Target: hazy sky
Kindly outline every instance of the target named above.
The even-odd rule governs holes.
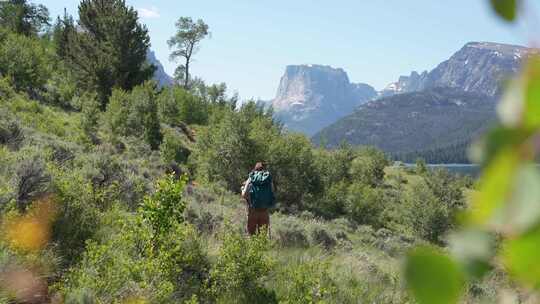
[[[152,47],[171,75],[176,64],[168,60],[169,51],[166,41],[175,32],[174,23],[181,16],[201,18],[210,26],[212,37],[202,43],[201,48],[192,67],[193,74],[201,77],[209,83],[226,82],[231,91],[238,91],[243,99],[252,98],[270,99],[274,97],[281,76],[287,64],[321,64],[344,68],[352,82],[364,82],[380,89],[404,74],[433,68],[469,41],[488,41],[527,45],[533,36],[524,24],[508,25],[498,20],[487,7],[488,0],[380,0],[276,0],[272,1],[254,0],[193,0],[189,1],[167,0],[127,0],[128,4],[138,9],[143,23],[147,25],[150,31]],[[34,0],[49,7],[52,17],[61,14],[65,8],[71,13],[76,15],[79,0]],[[538,10],[530,9],[527,14],[534,15]]]

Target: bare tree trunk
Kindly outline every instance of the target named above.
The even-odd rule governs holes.
[[[189,70],[190,58],[188,57],[186,57],[185,72],[184,87],[187,91],[188,88],[189,82]]]

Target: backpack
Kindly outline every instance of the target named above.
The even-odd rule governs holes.
[[[249,190],[250,198],[250,208],[271,208],[275,206],[275,197],[272,188],[272,177],[269,171],[254,171],[249,174],[250,183],[251,183]]]

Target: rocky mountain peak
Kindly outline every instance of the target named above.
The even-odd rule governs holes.
[[[374,88],[366,84],[355,84],[351,83],[347,74],[343,69],[320,65],[291,65],[286,67],[285,72],[281,79],[276,98],[272,101],[272,105],[279,117],[289,129],[309,134],[313,134],[317,131],[351,112],[355,107],[376,96]]]
[[[154,65],[156,67],[156,71],[154,73],[153,79],[156,81],[159,87],[171,86],[174,82],[173,78],[166,73],[162,64],[157,58],[154,52],[155,51],[149,50],[147,53],[147,58],[146,58],[149,63]]]
[[[515,74],[520,68],[523,60],[534,54],[538,54],[539,50],[514,45],[486,42],[469,42],[447,60],[443,62],[430,72],[426,72],[421,74],[414,72],[409,76],[401,76],[398,81],[387,86],[381,93],[382,96],[389,96],[402,93],[420,91],[426,89],[438,87],[446,87],[457,88],[467,92],[475,92],[484,94],[490,96],[494,96],[500,94],[501,84],[505,79]]]

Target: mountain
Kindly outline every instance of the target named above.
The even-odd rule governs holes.
[[[335,147],[343,141],[356,145],[374,145],[389,153],[409,159],[419,156],[429,156],[430,161],[445,162],[465,159],[465,149],[471,141],[485,130],[495,119],[495,102],[500,95],[503,81],[518,72],[524,60],[533,54],[538,54],[539,50],[520,46],[483,42],[470,42],[431,71],[421,73],[413,72],[408,76],[401,76],[397,82],[391,84],[379,93],[380,99],[365,104],[352,113],[320,131],[313,138],[315,145],[324,142],[330,147]]]
[[[424,91],[405,93],[383,98],[360,106],[358,110],[319,132],[312,138],[315,144],[325,143],[329,147],[336,147],[343,141],[356,145],[373,145],[389,153],[401,153],[432,150],[452,146],[458,146],[481,134],[495,119],[495,97],[475,92],[468,92],[455,88],[432,88]]]
[[[286,67],[285,74],[282,76],[276,97],[271,103],[278,117],[288,129],[305,133],[311,135],[350,113],[359,105],[377,96],[375,89],[367,84],[357,84],[351,83],[346,72],[342,69],[319,65],[291,65]]]
[[[171,86],[174,82],[173,78],[166,73],[162,64],[157,58],[155,55],[154,51],[150,50],[149,50],[147,54],[147,61],[155,66],[156,66],[156,70],[154,74],[153,79],[157,82],[159,87]]]
[[[486,42],[470,42],[448,59],[440,64],[430,72],[424,72],[421,74],[414,72],[409,76],[401,76],[398,81],[389,85],[381,92],[381,96],[389,96],[402,93],[420,91],[426,89],[437,87],[451,87],[460,89],[467,92],[476,92],[490,96],[494,96],[500,94],[501,88],[501,84],[508,76],[516,73],[519,69],[523,61],[533,53],[538,54],[539,50],[520,46]]]

